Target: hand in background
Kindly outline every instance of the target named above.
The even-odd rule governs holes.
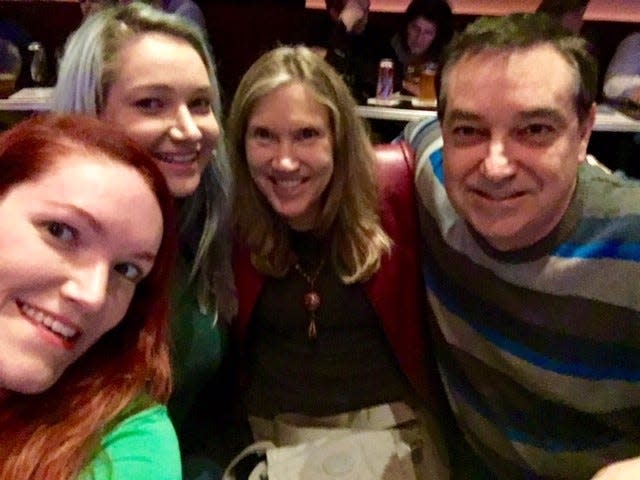
[[[636,457],[631,459],[614,463],[607,466],[600,470],[591,480],[635,480],[640,479],[640,458]]]
[[[345,26],[347,32],[361,33],[364,29],[367,23],[370,4],[370,0],[346,0],[340,10],[339,6],[342,2],[331,1],[327,1],[327,9],[334,20],[341,21]]]

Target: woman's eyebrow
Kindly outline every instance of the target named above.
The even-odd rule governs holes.
[[[59,202],[52,202],[53,205],[71,210],[77,215],[83,218],[88,224],[93,231],[97,234],[104,234],[105,230],[104,226],[88,211],[80,207],[76,206],[72,204]]]
[[[92,230],[98,235],[102,235],[105,233],[105,229],[102,223],[95,218],[90,212],[80,207],[71,204],[55,202],[52,202],[54,205],[72,210],[76,214],[84,219]],[[156,257],[155,253],[147,251],[143,251],[132,255],[139,260],[154,262]]]

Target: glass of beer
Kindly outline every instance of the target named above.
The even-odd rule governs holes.
[[[418,95],[419,99],[423,101],[436,101],[435,82],[436,68],[436,64],[427,64],[423,70],[422,70],[420,75]]]
[[[22,63],[22,59],[18,49],[12,42],[4,39],[0,39],[0,98],[5,98],[15,92],[16,82],[20,74]]]

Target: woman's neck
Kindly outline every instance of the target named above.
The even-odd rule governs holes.
[[[304,264],[315,264],[319,258],[326,258],[329,253],[330,245],[328,238],[322,237],[318,237],[314,232],[310,231],[301,232],[294,230],[290,230],[289,237],[291,247],[300,262]]]

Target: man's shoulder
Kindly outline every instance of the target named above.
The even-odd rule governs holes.
[[[416,176],[419,176],[425,164],[430,164],[433,168],[442,163],[442,150],[443,144],[442,135],[439,122],[436,118],[425,118],[420,120],[408,123],[404,129],[401,138],[411,146],[415,153]]]
[[[607,173],[597,166],[584,164],[579,168],[579,181],[582,185],[579,191],[583,197],[585,215],[604,218],[609,217],[628,217],[629,221],[640,222],[640,180],[628,177],[618,173]]]
[[[439,122],[437,118],[429,117],[415,121],[409,122],[405,127],[402,134],[403,139],[413,146],[413,148],[417,151],[419,147],[427,143],[435,141],[441,138],[441,131]]]

